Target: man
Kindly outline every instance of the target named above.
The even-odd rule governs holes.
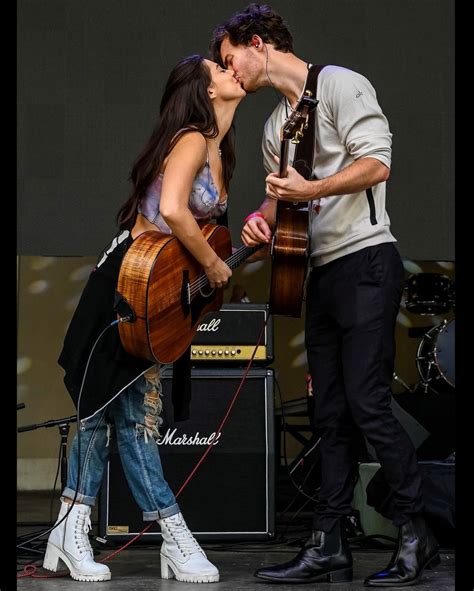
[[[291,34],[280,16],[267,5],[252,4],[215,29],[211,49],[215,60],[234,70],[234,75],[248,93],[270,85],[284,95],[265,124],[262,146],[266,171],[266,196],[258,211],[247,217],[242,233],[244,244],[270,243],[278,199],[309,202],[311,226],[310,273],[307,283],[306,312],[306,345],[315,398],[315,424],[322,434],[321,445],[322,484],[314,515],[312,536],[298,555],[287,563],[258,570],[255,576],[268,581],[286,583],[312,582],[323,575],[331,582],[352,581],[352,558],[341,522],[342,517],[350,513],[357,466],[356,441],[361,431],[374,447],[395,501],[396,511],[392,518],[400,532],[398,546],[387,568],[370,576],[364,582],[370,586],[402,586],[416,583],[424,569],[439,563],[438,546],[422,515],[421,479],[413,444],[391,411],[391,385],[395,355],[394,332],[403,287],[404,271],[385,208],[385,190],[391,164],[391,135],[387,121],[377,101],[375,90],[365,76],[333,64],[320,70],[317,86],[315,154],[312,165],[313,180],[307,180],[289,165],[286,178],[278,178],[279,130],[303,93],[310,64],[293,53]]]

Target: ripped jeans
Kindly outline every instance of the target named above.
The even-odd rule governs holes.
[[[79,491],[76,501],[88,505],[93,505],[100,488],[109,453],[111,438],[115,437],[123,468],[130,489],[137,503],[142,510],[144,522],[172,516],[180,511],[174,495],[164,477],[157,442],[159,435],[158,427],[161,422],[160,413],[162,408],[161,391],[158,368],[154,367],[141,376],[119,395],[103,410],[86,421],[81,421],[80,440],[80,474]],[[76,432],[69,454],[67,485],[62,494],[73,499],[77,488],[78,466],[78,436]]]

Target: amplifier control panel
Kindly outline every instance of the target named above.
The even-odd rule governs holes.
[[[223,365],[227,362],[232,364],[243,365],[251,359],[254,352],[253,361],[260,365],[267,365],[273,361],[273,328],[272,317],[268,311],[268,304],[236,303],[223,304],[221,310],[210,312],[202,318],[192,342],[190,354],[192,362],[197,363]]]
[[[206,347],[193,345],[191,348],[191,360],[212,359],[217,361],[240,360],[249,360],[252,356],[255,346],[237,345],[239,346],[223,345],[215,345]],[[254,360],[267,360],[267,351],[265,346],[258,346],[254,356]]]

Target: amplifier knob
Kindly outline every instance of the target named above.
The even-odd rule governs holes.
[[[222,356],[223,352],[222,350],[219,350],[218,353],[219,356]]]
[[[196,350],[192,350],[192,355],[196,355],[197,353],[197,351]]]
[[[212,355],[215,356],[216,355],[216,351],[214,350],[212,350]]]
[[[200,350],[198,351],[199,355],[203,355],[203,350]]]
[[[236,353],[236,351],[234,350],[233,351],[232,349],[231,354],[233,357]]]
[[[209,350],[205,350],[205,355],[209,355],[210,353],[210,351]]]
[[[229,350],[225,350],[224,354],[227,355],[229,355],[230,351],[229,353]]]

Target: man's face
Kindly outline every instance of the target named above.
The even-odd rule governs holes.
[[[253,46],[237,45],[232,45],[227,36],[221,43],[220,53],[222,61],[225,67],[234,70],[234,76],[239,82],[242,88],[247,92],[254,92],[262,86],[260,80],[264,71],[264,64],[260,55]]]

